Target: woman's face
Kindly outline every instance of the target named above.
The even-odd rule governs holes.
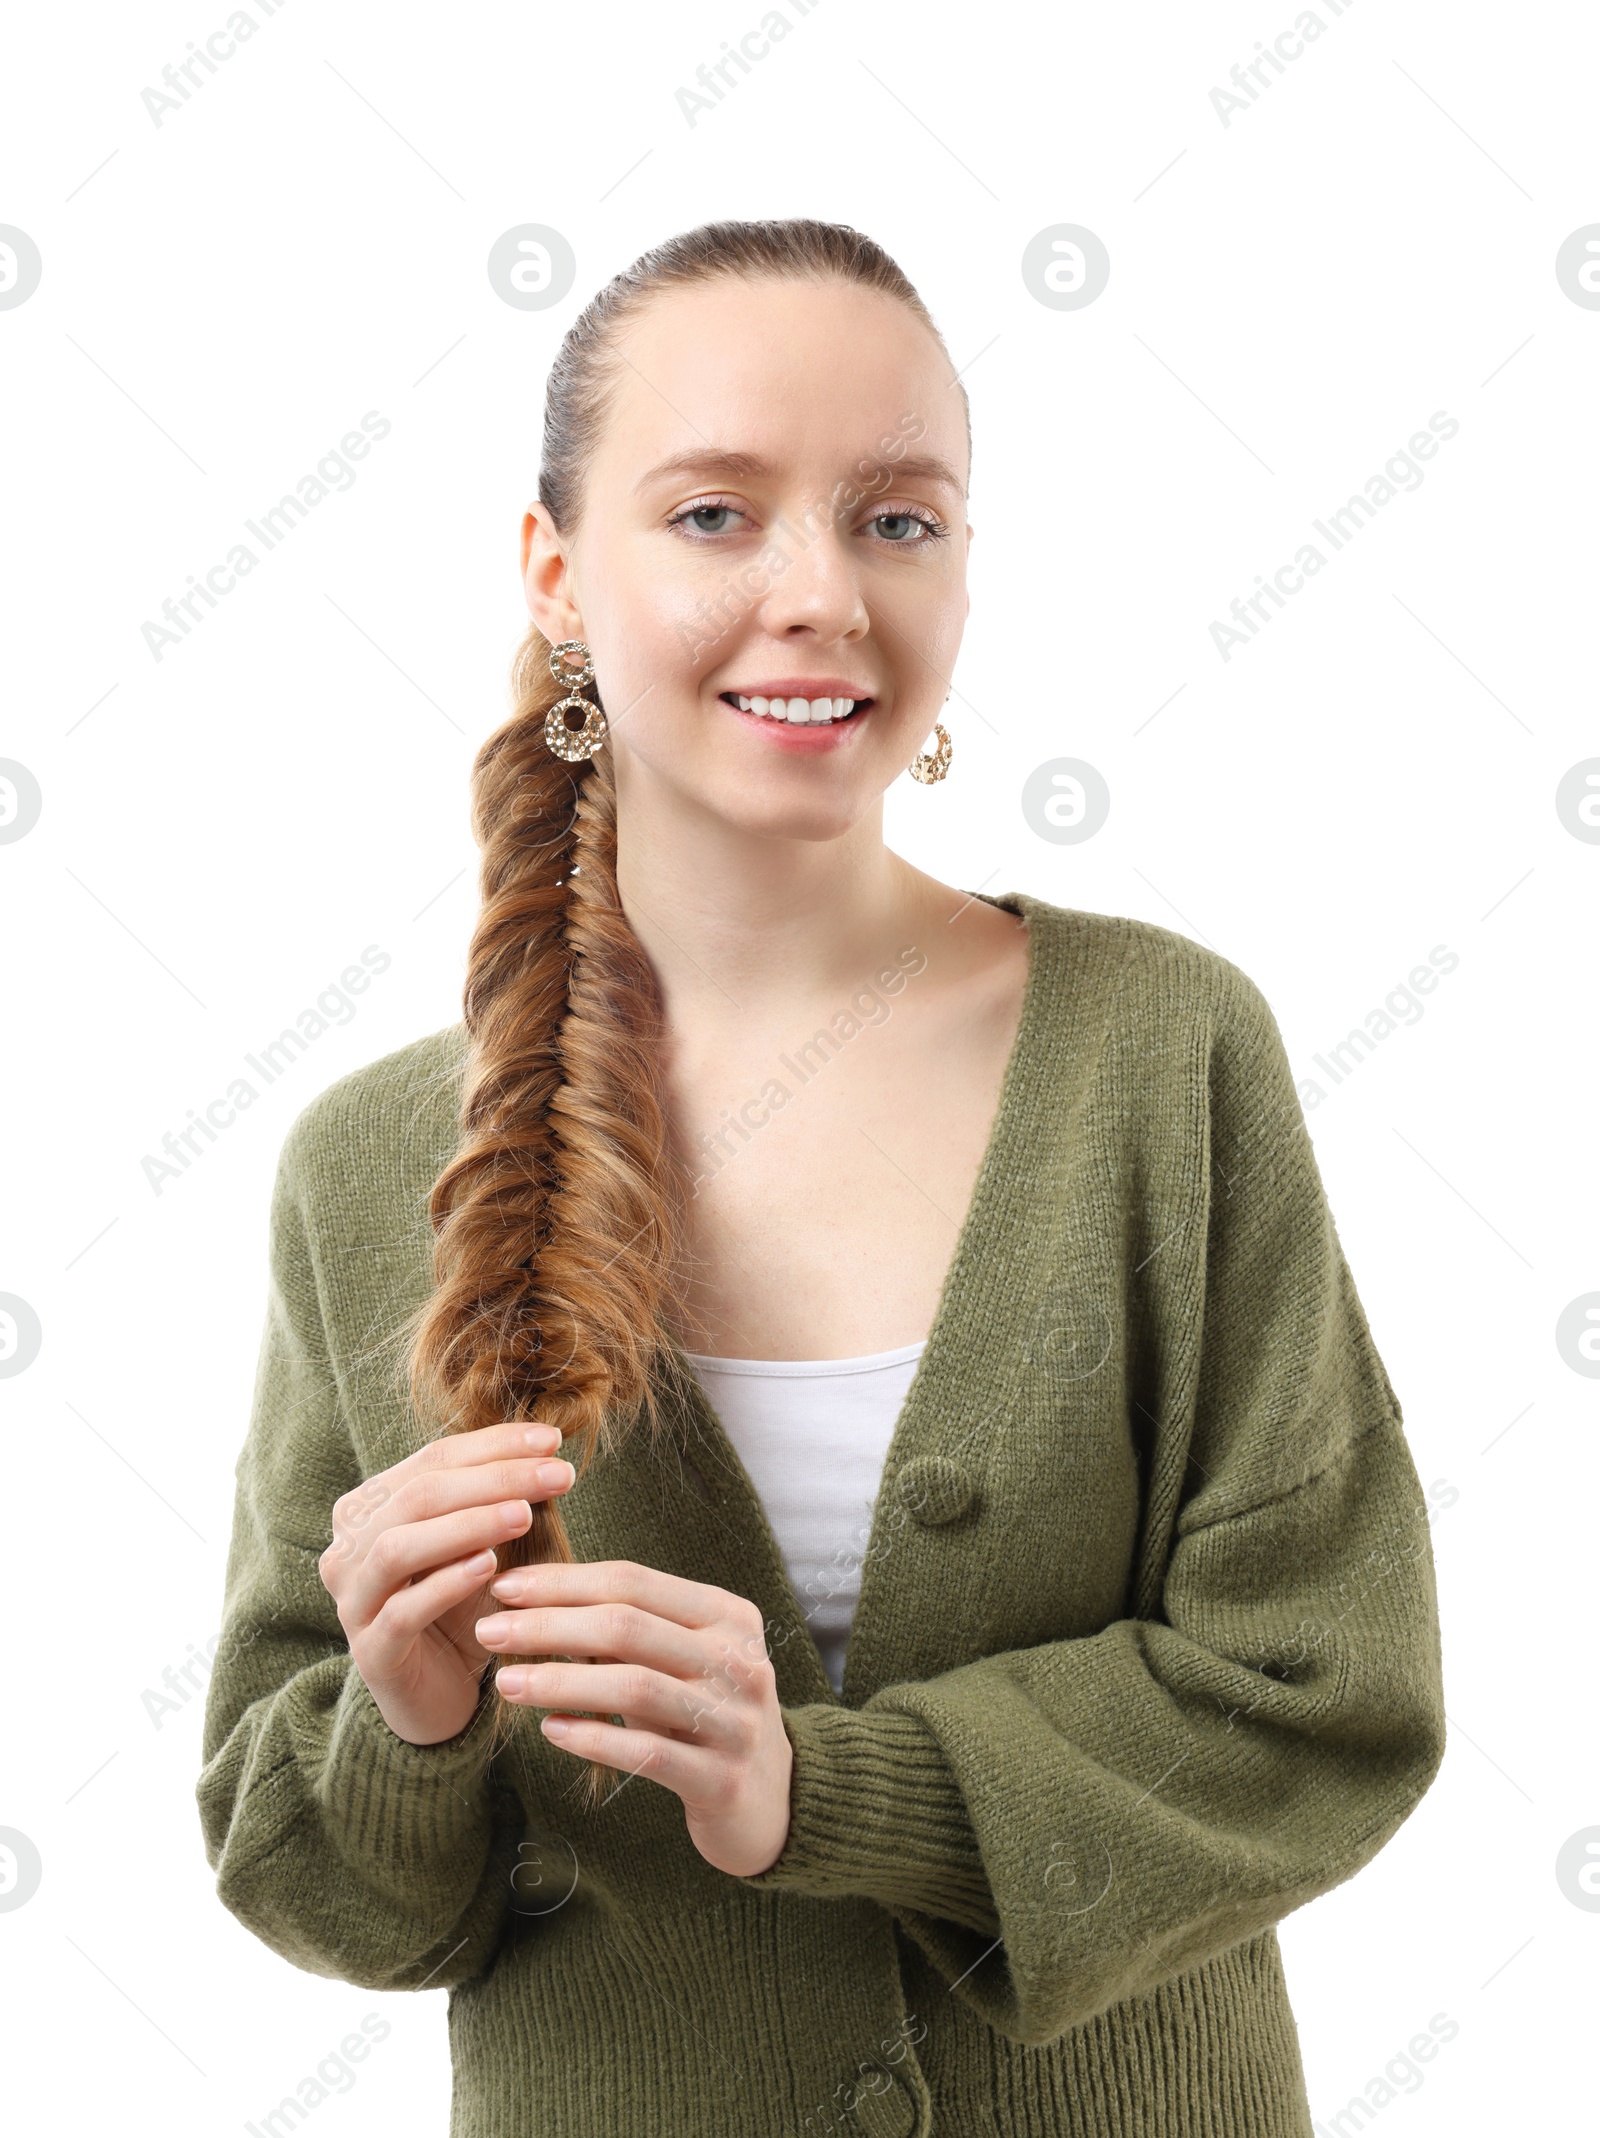
[[[936,340],[900,302],[849,283],[728,280],[658,294],[618,341],[622,360],[609,413],[587,476],[579,524],[564,543],[538,504],[523,522],[524,582],[533,619],[548,638],[587,641],[623,798],[647,789],[751,831],[810,840],[832,839],[858,821],[927,741],[944,701],[967,614],[966,424],[961,394]],[[858,702],[830,720],[789,718],[796,699]],[[738,710],[735,698],[769,700],[767,712]]]

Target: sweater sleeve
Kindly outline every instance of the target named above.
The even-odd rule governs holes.
[[[392,1733],[351,1659],[334,1601],[321,1581],[318,1561],[330,1538],[333,1502],[362,1479],[326,1346],[297,1166],[305,1116],[283,1146],[272,1202],[269,1300],[249,1427],[238,1463],[221,1635],[207,1689],[198,1805],[206,1852],[222,1903],[273,1950],[308,1971],[377,1989],[448,1987],[488,1966],[511,1894],[493,1846],[494,1783],[486,1771],[485,1740],[494,1720],[492,1682],[464,1733],[446,1744],[416,1746]]]
[[[1092,1634],[985,1657],[927,1680],[885,1685],[856,1710],[817,1703],[784,1710],[794,1754],[789,1837],[777,1861],[748,1885],[871,1898],[892,1912],[953,1990],[1003,2035],[1034,2046],[1260,1932],[1359,1871],[1410,1814],[1442,1761],[1445,1721],[1429,1521],[1395,1401],[1335,1234],[1277,1025],[1255,986],[1230,966],[1232,1009],[1211,1043],[1208,1149],[1193,1161],[1204,1187],[1191,1223],[1198,1250],[1167,1261],[1162,1420],[1146,1476],[1145,1557],[1131,1591],[1137,1611]]]

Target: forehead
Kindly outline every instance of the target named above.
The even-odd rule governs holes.
[[[887,439],[915,438],[917,450],[942,456],[964,479],[967,454],[965,411],[950,364],[929,328],[897,298],[832,278],[825,280],[719,278],[713,282],[658,292],[619,336],[607,418],[591,472],[599,479],[631,486],[658,462],[698,449],[743,451],[785,468],[845,469]]]

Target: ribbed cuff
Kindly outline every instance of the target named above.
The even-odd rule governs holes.
[[[935,1737],[918,1717],[886,1711],[871,1714],[821,1703],[783,1710],[783,1720],[794,1750],[789,1833],[782,1853],[771,1867],[742,1881],[748,1887],[792,1889],[817,1897],[870,1898],[887,1907],[913,1909],[995,1934],[999,1921],[963,1795]]]
[[[434,1745],[417,1745],[398,1736],[387,1723],[353,1662],[338,1696],[318,1791],[324,1815],[346,1857],[383,1864],[395,1872],[433,1872],[486,1825],[490,1804],[487,1746],[499,1697],[488,1671],[473,1718],[457,1737]]]

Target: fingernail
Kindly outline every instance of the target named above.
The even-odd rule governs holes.
[[[571,1463],[564,1460],[551,1460],[540,1463],[536,1474],[537,1479],[540,1484],[553,1489],[568,1486],[575,1480],[575,1470]]]
[[[526,1446],[543,1451],[543,1436],[551,1431],[555,1432],[558,1449],[564,1440],[560,1429],[547,1425],[536,1425],[528,1428],[524,1436]]]
[[[495,1680],[497,1690],[508,1697],[519,1697],[526,1689],[526,1671],[513,1667],[506,1667],[497,1672]]]
[[[501,1614],[484,1618],[477,1622],[475,1630],[478,1638],[483,1645],[488,1645],[505,1637],[509,1627],[509,1619]]]

